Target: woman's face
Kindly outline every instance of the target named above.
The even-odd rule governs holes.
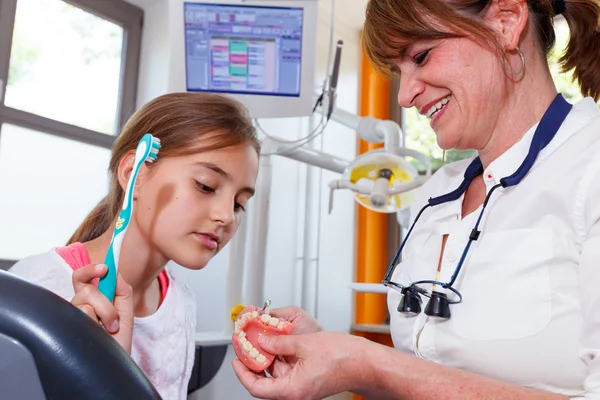
[[[135,219],[140,231],[152,248],[168,259],[182,266],[192,269],[201,269],[228,243],[237,230],[241,216],[254,192],[258,169],[258,156],[255,149],[247,144],[189,155],[160,158],[158,154],[159,163],[151,168],[136,189]]]
[[[500,108],[506,95],[504,86],[505,76],[496,54],[471,38],[452,38],[432,41],[419,41],[410,46],[405,56],[395,64],[400,72],[400,88],[398,98],[399,104],[406,108],[416,107],[419,113],[428,117],[437,137],[438,145],[444,149],[481,149],[489,142],[500,114]]]

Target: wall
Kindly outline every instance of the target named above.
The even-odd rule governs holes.
[[[149,1],[142,2],[138,0],[137,5],[143,7],[144,11],[144,25],[143,25],[137,100],[138,106],[140,106],[151,99],[168,92],[168,84],[169,70],[170,66],[168,61],[171,57],[171,52],[168,13],[169,15],[169,0]]]

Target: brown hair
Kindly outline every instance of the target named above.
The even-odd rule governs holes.
[[[471,35],[496,48],[499,54],[504,58],[504,53],[499,45],[495,32],[483,23],[482,18],[489,8],[492,0],[369,0],[366,11],[366,20],[363,31],[363,46],[368,57],[375,67],[389,76],[393,70],[393,62],[403,56],[409,45],[415,41],[457,37]],[[570,27],[570,38],[565,52],[560,61],[563,73],[574,69],[573,76],[578,82],[584,96],[592,96],[596,101],[600,100],[600,24],[600,0],[567,0],[562,14]],[[530,16],[543,49],[548,53],[555,44],[555,35],[553,26],[554,6],[563,0],[527,0]],[[441,22],[452,30],[440,27]]]
[[[143,134],[150,133],[162,142],[156,162],[148,165],[156,166],[165,157],[191,154],[245,144],[251,145],[259,154],[260,145],[254,128],[246,110],[241,104],[231,98],[211,93],[174,93],[164,95],[154,99],[142,106],[128,121],[115,141],[109,166],[109,173],[111,177],[109,193],[90,213],[69,240],[68,244],[76,242],[84,242],[97,238],[107,230],[120,211],[124,194],[117,178],[118,167],[121,160],[128,152],[134,151]],[[198,138],[211,138],[208,142],[198,146]]]

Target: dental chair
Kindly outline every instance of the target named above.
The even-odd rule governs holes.
[[[137,365],[113,338],[86,315],[68,302],[51,292],[8,273],[0,270],[0,399],[5,400],[146,400],[161,399],[158,393]]]

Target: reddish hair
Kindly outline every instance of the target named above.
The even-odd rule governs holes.
[[[504,52],[500,46],[496,33],[483,22],[483,17],[490,7],[492,0],[369,0],[366,11],[366,20],[363,31],[363,46],[368,57],[375,67],[386,74],[392,74],[394,61],[401,58],[410,44],[416,41],[458,37],[471,35],[496,48],[500,57],[504,57]],[[566,0],[565,8],[562,14],[570,27],[570,38],[565,53],[559,60],[563,72],[573,70],[573,76],[577,80],[584,95],[593,97],[596,101],[600,100],[600,6],[600,0]],[[555,44],[555,38],[553,23],[554,13],[553,3],[559,0],[526,0],[531,18],[540,44],[547,54]],[[446,28],[440,28],[440,20]]]

